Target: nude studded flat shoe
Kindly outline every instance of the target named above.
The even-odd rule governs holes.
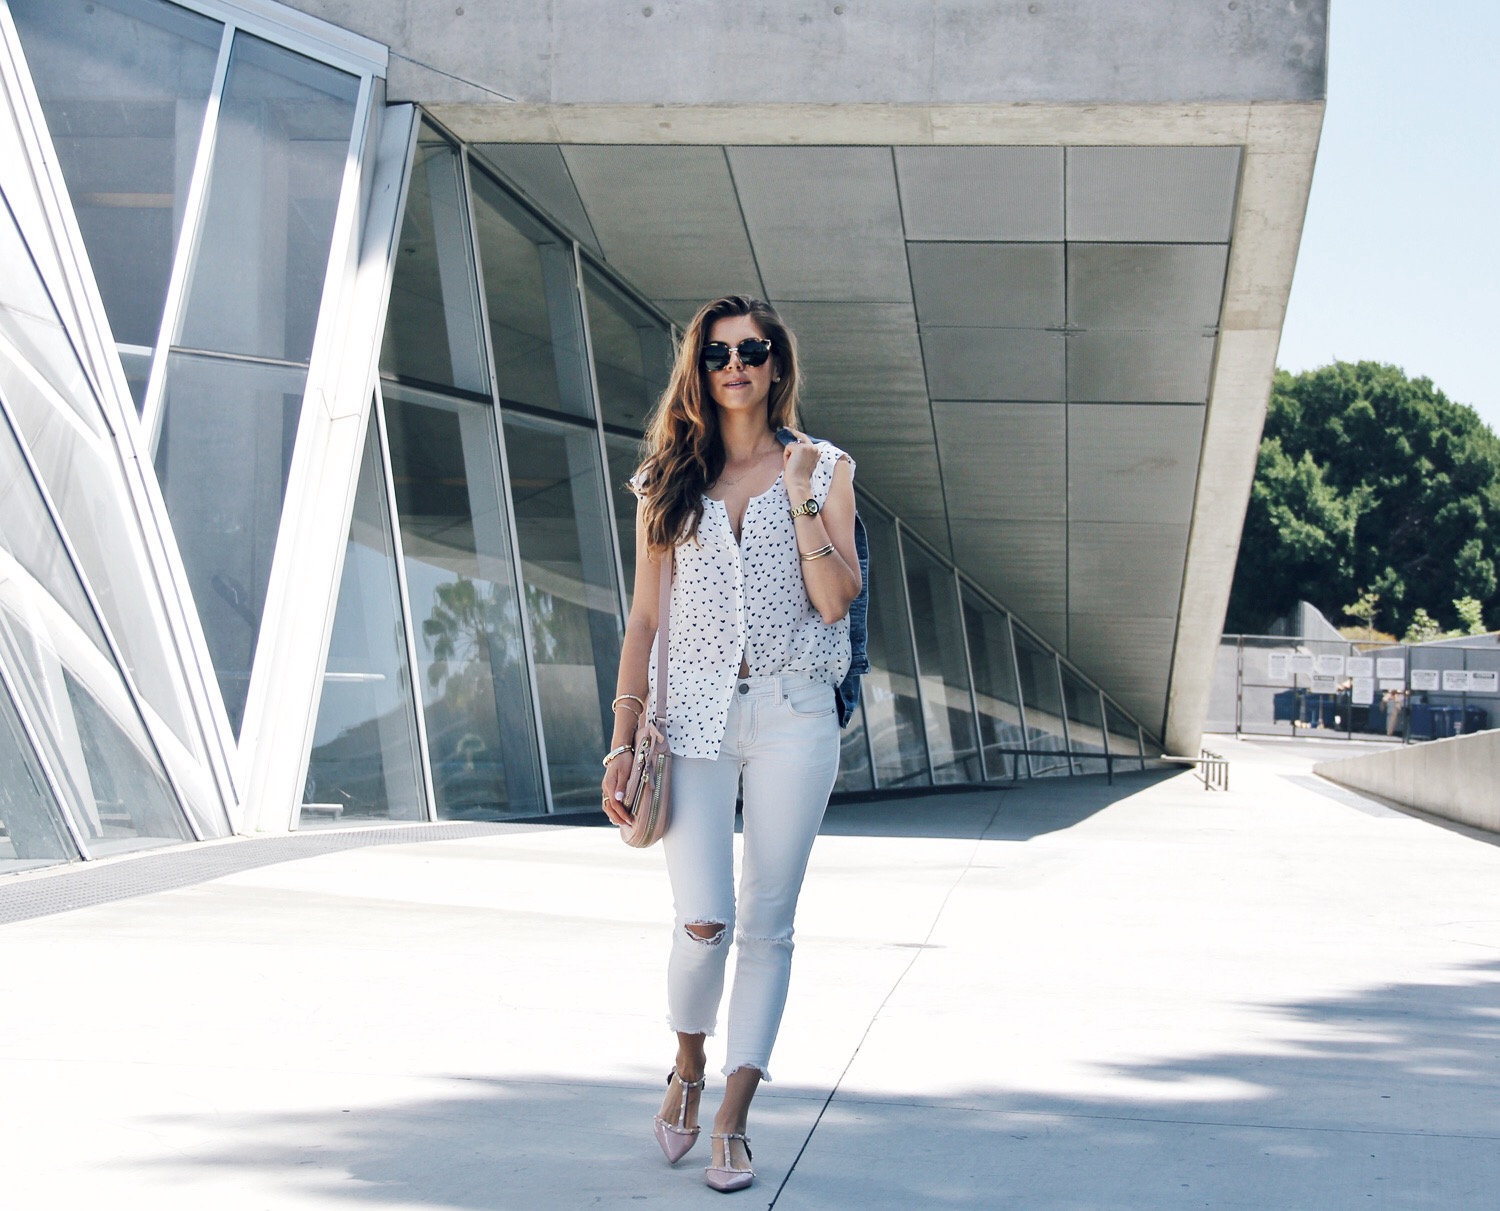
[[[750,1150],[748,1137],[740,1133],[711,1133],[711,1139],[724,1141],[724,1165],[711,1164],[705,1171],[705,1181],[709,1187],[720,1192],[733,1192],[747,1188],[752,1184],[755,1176],[753,1168],[740,1169],[733,1166],[730,1142],[738,1139],[745,1144],[747,1158],[753,1162],[753,1155]]]
[[[656,1139],[669,1163],[674,1164],[690,1151],[696,1142],[701,1130],[697,1124],[689,1128],[686,1124],[689,1091],[702,1091],[706,1085],[706,1077],[693,1082],[684,1081],[674,1068],[667,1076],[668,1087],[675,1080],[681,1088],[681,1094],[676,1123],[669,1123],[658,1114],[654,1118],[653,1128]]]

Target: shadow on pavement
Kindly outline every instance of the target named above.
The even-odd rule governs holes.
[[[1490,1207],[1500,1178],[1500,960],[1455,969],[1450,982],[1382,985],[1342,997],[1261,1007],[1267,1023],[1238,1050],[1108,1067],[1103,1075],[1122,1091],[1110,1096],[1066,1098],[1004,1086],[1003,1073],[943,1097],[868,1095],[854,1081],[836,1096],[777,1202],[777,1208],[1210,1208]],[[675,1171],[665,1165],[648,1133],[658,1090],[615,1083],[565,1084],[539,1076],[532,1080],[452,1079],[448,1096],[384,1106],[218,1118],[212,1125],[235,1142],[158,1162],[180,1174],[190,1165],[259,1175],[287,1192],[337,1203],[477,1209],[699,1204],[709,1195],[701,1183],[704,1142]],[[778,1086],[757,1102],[754,1128],[762,1180],[737,1206],[767,1206],[802,1145],[824,1093]],[[186,1121],[155,1119],[141,1128],[170,1135]]]
[[[829,806],[821,835],[850,836],[880,836],[957,839],[985,837],[992,840],[1022,841],[1071,827],[1121,801],[1171,778],[1184,776],[1178,770],[1117,774],[1112,787],[1103,775],[1068,778],[1046,778],[980,790]]]

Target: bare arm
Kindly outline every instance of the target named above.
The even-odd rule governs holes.
[[[635,539],[636,549],[636,570],[632,606],[625,630],[616,688],[616,695],[635,695],[650,709],[648,668],[657,625],[661,564],[647,547],[641,509],[638,504]],[[625,753],[611,761],[603,776],[604,810],[615,823],[626,823],[626,817],[620,805],[632,765],[632,754]],[[638,717],[634,710],[639,704],[622,702],[615,708],[613,732],[608,746],[610,750],[633,743]]]
[[[852,484],[853,471],[847,460],[841,459],[835,468],[833,480],[819,514],[794,519],[799,552],[808,554],[831,543],[835,550],[825,557],[800,563],[808,597],[824,622],[831,624],[843,618],[863,586],[854,541],[855,502]],[[790,500],[797,505],[811,497],[811,474],[817,464],[818,448],[801,442],[786,449],[784,476]]]

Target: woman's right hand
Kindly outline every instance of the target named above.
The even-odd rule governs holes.
[[[627,827],[631,821],[623,803],[623,799],[633,765],[634,751],[626,751],[615,758],[606,766],[601,785],[604,811],[613,823]]]

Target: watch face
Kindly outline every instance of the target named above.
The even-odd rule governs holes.
[[[819,503],[814,499],[809,499],[803,506],[804,515],[811,516],[817,515],[820,511]]]

